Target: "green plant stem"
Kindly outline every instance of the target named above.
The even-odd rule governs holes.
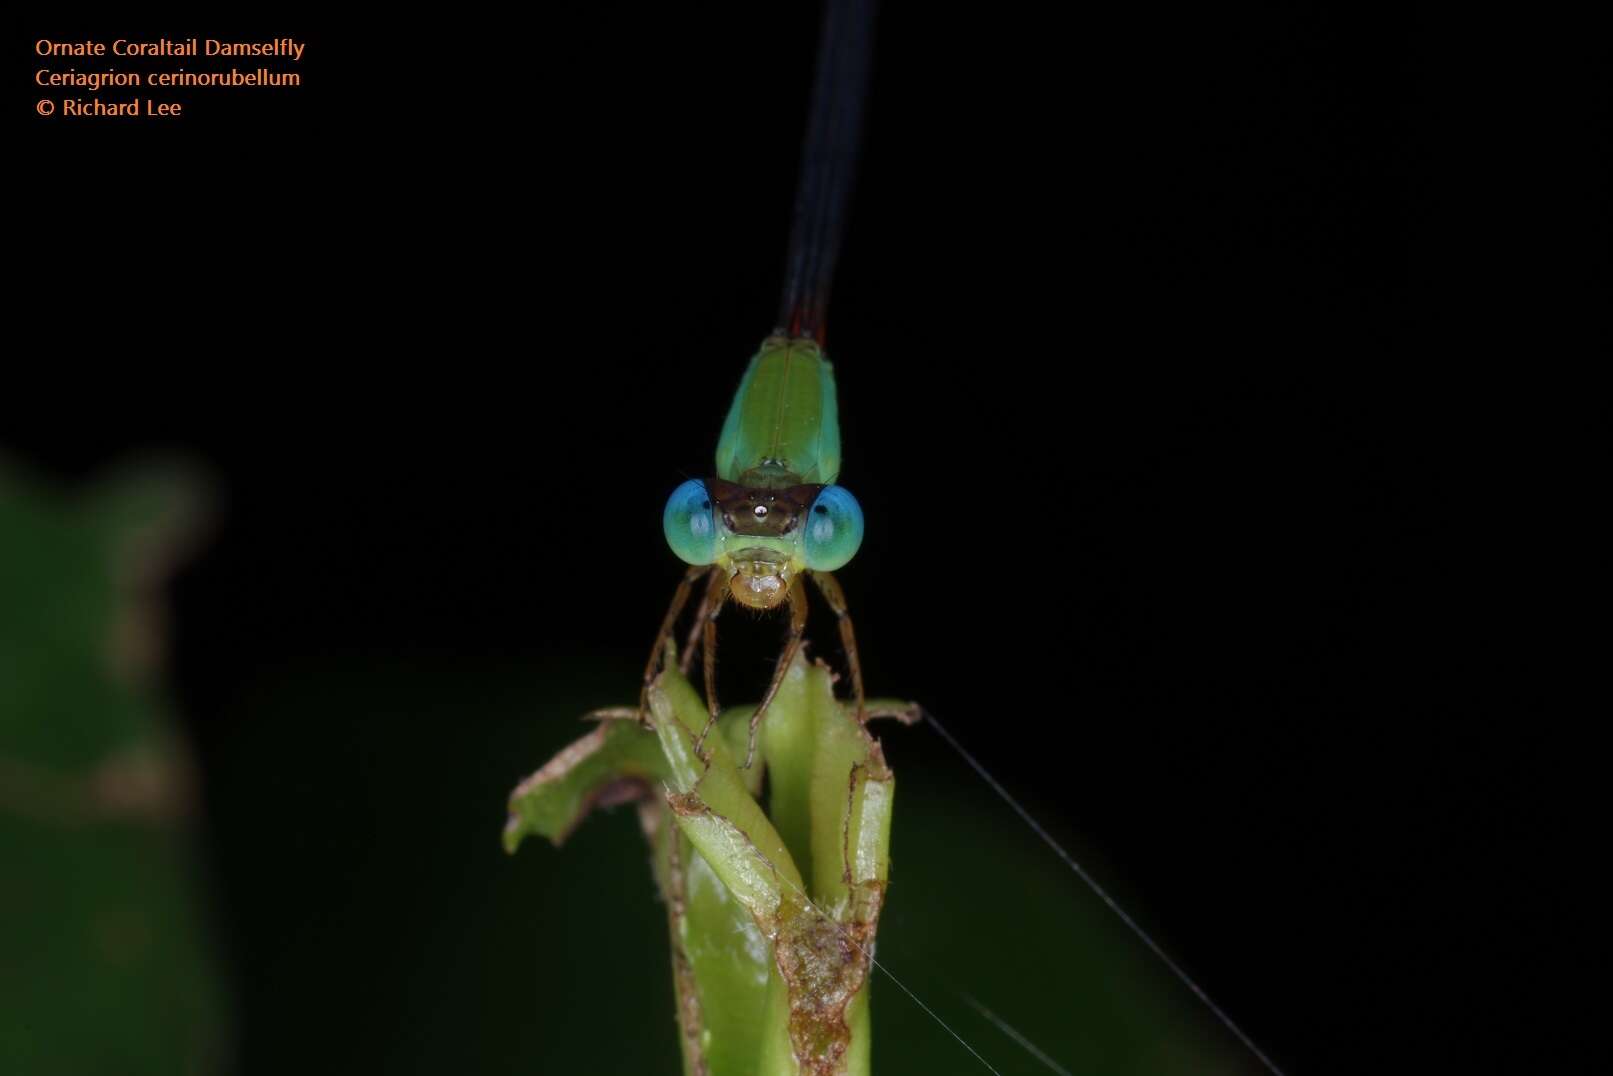
[[[871,1076],[870,954],[885,893],[894,781],[877,743],[835,697],[828,668],[796,659],[762,726],[760,765],[745,770],[735,763],[745,752],[750,710],[729,711],[699,749],[708,718],[704,702],[672,663],[649,691],[653,736],[628,719],[608,722],[564,751],[515,790],[504,840],[512,851],[528,833],[559,841],[598,803],[636,799],[667,911],[684,1076]],[[770,788],[766,811],[759,800],[764,766]]]

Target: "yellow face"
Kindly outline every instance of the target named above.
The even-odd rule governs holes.
[[[734,601],[754,609],[765,610],[777,607],[788,595],[791,583],[801,569],[793,549],[770,548],[758,545],[747,545],[722,558],[719,562],[729,575],[729,593]]]

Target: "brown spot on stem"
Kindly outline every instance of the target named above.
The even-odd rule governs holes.
[[[848,922],[837,922],[806,903],[790,900],[780,910],[780,932],[775,945],[775,962],[786,984],[789,1008],[789,1031],[794,1055],[803,1076],[834,1076],[842,1070],[842,1062],[850,1045],[851,1031],[845,1017],[846,1008],[866,982],[870,966],[869,948],[877,921],[879,899],[854,900],[853,910],[863,912]]]

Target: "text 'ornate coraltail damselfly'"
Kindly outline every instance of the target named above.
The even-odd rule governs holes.
[[[857,153],[870,64],[873,0],[828,0],[824,22],[777,326],[748,363],[722,428],[712,477],[686,480],[672,492],[663,512],[663,529],[672,551],[689,565],[657,634],[643,678],[646,694],[670,654],[678,654],[685,675],[701,653],[710,731],[719,713],[715,676],[716,618],[729,600],[756,610],[788,609],[788,632],[767,690],[751,717],[747,768],[754,760],[757,731],[802,643],[807,621],[806,579],[811,579],[837,620],[858,717],[866,722],[867,708],[861,666],[846,597],[832,573],[854,557],[863,537],[863,511],[854,496],[837,482],[842,465],[834,371],[825,351],[825,318]],[[931,714],[926,722],[1115,914],[1269,1071],[1282,1076],[1276,1065],[1108,893]],[[703,593],[682,651],[671,647],[682,614],[697,588]],[[1010,1028],[1007,1032],[1032,1056],[1054,1073],[1065,1070]],[[949,1026],[945,1029],[984,1067],[997,1071]],[[896,984],[939,1023],[941,1019],[898,979]]]

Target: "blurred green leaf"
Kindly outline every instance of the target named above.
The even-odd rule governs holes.
[[[160,582],[199,528],[205,486],[180,466],[153,467],[119,474],[85,489],[65,490],[31,479],[0,459],[0,859],[6,871],[0,901],[0,1071],[45,1076],[107,1072],[137,1076],[211,1072],[221,1064],[226,1037],[226,1009],[197,894],[191,843],[183,824],[194,803],[189,761],[154,677],[163,653]]]

